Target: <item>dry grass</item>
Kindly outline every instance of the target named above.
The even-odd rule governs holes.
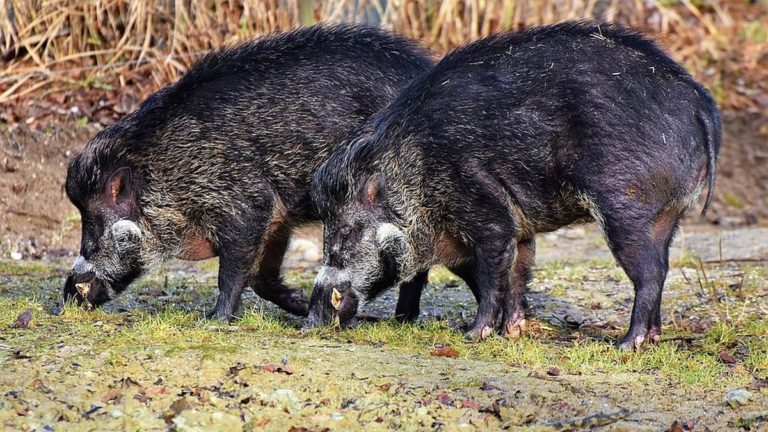
[[[724,0],[557,0],[549,1],[483,0],[410,1],[406,0],[328,0],[315,2],[304,0],[236,0],[216,1],[192,0],[0,0],[0,63],[4,69],[0,76],[0,104],[17,102],[27,96],[47,96],[54,103],[64,105],[78,89],[95,89],[96,98],[114,102],[118,114],[131,109],[143,96],[176,79],[206,50],[262,34],[321,21],[376,22],[398,33],[419,39],[439,53],[496,31],[511,30],[569,19],[594,18],[635,26],[651,33],[711,89],[726,108],[754,109],[760,105],[755,94],[765,94],[758,66],[768,61],[768,8],[765,3],[736,2]],[[119,88],[131,87],[134,98],[123,102],[119,97]]]

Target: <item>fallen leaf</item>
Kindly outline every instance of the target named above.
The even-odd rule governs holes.
[[[246,366],[241,362],[239,362],[229,368],[229,375],[232,376],[236,376],[240,370],[244,370]]]
[[[483,391],[499,390],[501,389],[497,386],[487,381],[484,381],[481,386],[480,389]]]
[[[122,391],[117,389],[112,389],[107,392],[98,399],[101,402],[105,403],[105,404],[110,402],[111,401],[119,399],[122,395]]]
[[[32,309],[28,309],[20,314],[17,318],[15,322],[12,326],[14,328],[29,328],[31,322],[32,316]]]
[[[146,391],[146,394],[150,396],[163,395],[167,395],[172,393],[169,389],[163,386],[151,386],[153,387],[149,387]]]
[[[477,401],[466,400],[462,400],[461,403],[462,407],[465,408],[476,409],[480,408],[480,403],[476,402]]]
[[[668,432],[684,432],[684,430],[681,424],[678,420],[675,420],[672,424],[667,431]]]
[[[269,418],[265,418],[261,420],[254,424],[254,427],[258,428],[262,428],[268,425],[271,421],[271,419]]]
[[[441,391],[438,396],[438,400],[441,404],[449,406],[453,405],[453,400],[446,392],[442,391]]]
[[[392,383],[385,383],[378,386],[379,390],[383,391],[384,392],[388,392],[392,386],[394,384]]]
[[[758,391],[763,388],[768,388],[768,377],[765,378],[753,377],[752,383],[748,387],[753,390],[758,390]]]
[[[190,409],[194,407],[193,403],[189,399],[185,397],[181,397],[172,403],[168,410],[163,413],[163,419],[169,424],[175,417],[179,415],[182,411]]]
[[[31,385],[35,391],[41,392],[44,393],[49,394],[53,391],[48,387],[47,387],[41,379],[37,378],[31,382]]]
[[[133,386],[142,387],[140,383],[132,378],[130,377],[125,377],[120,381],[123,387],[128,387],[132,385]]]
[[[134,399],[140,402],[141,403],[146,403],[149,399],[149,397],[143,389],[135,394]]]
[[[101,406],[93,405],[92,405],[90,409],[84,413],[83,412],[82,417],[88,417],[93,414],[97,412],[103,408]]]
[[[737,359],[731,354],[725,351],[721,351],[719,354],[719,359],[724,363],[729,364],[733,364],[737,362]]]
[[[265,372],[272,373],[283,373],[287,375],[291,375],[295,372],[292,369],[286,366],[280,365],[270,364],[262,365],[256,366],[260,369]]]
[[[430,352],[431,356],[447,357],[454,358],[459,356],[459,352],[455,349],[451,347],[447,346],[438,346],[433,348]]]

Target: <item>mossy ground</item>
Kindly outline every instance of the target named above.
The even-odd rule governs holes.
[[[619,352],[612,343],[626,330],[633,291],[622,271],[609,259],[593,259],[576,262],[553,261],[538,267],[530,296],[532,308],[528,335],[516,341],[496,337],[481,343],[466,342],[458,329],[475,313],[471,293],[445,269],[433,270],[422,304],[423,318],[419,324],[405,325],[389,320],[396,291],[366,307],[369,320],[352,329],[327,329],[301,332],[302,322],[249,295],[241,318],[229,326],[201,318],[215,298],[215,262],[200,265],[174,264],[136,285],[104,310],[87,312],[68,306],[61,315],[53,315],[68,262],[0,262],[0,426],[13,430],[168,430],[326,430],[361,429],[451,430],[501,428],[549,430],[574,426],[561,421],[603,413],[589,424],[607,423],[612,430],[666,429],[676,420],[696,424],[696,430],[720,430],[741,424],[757,425],[753,420],[768,413],[768,279],[764,263],[727,263],[700,265],[688,255],[671,270],[664,297],[664,335],[659,345],[635,352]],[[722,402],[727,390],[748,389],[753,399],[733,409]],[[309,289],[313,272],[288,268],[286,282]],[[12,327],[19,314],[32,310],[29,328]]]

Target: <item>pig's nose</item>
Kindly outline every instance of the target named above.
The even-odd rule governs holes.
[[[92,271],[86,271],[81,273],[75,272],[72,273],[73,284],[88,283],[93,282],[95,278],[95,273]]]

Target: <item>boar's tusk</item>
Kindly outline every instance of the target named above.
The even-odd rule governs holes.
[[[334,288],[332,293],[331,302],[332,306],[337,310],[339,310],[340,306],[341,306],[342,296],[341,292]]]
[[[79,283],[75,285],[75,286],[79,294],[83,296],[83,297],[87,297],[87,295],[90,289],[91,285],[91,283]]]

